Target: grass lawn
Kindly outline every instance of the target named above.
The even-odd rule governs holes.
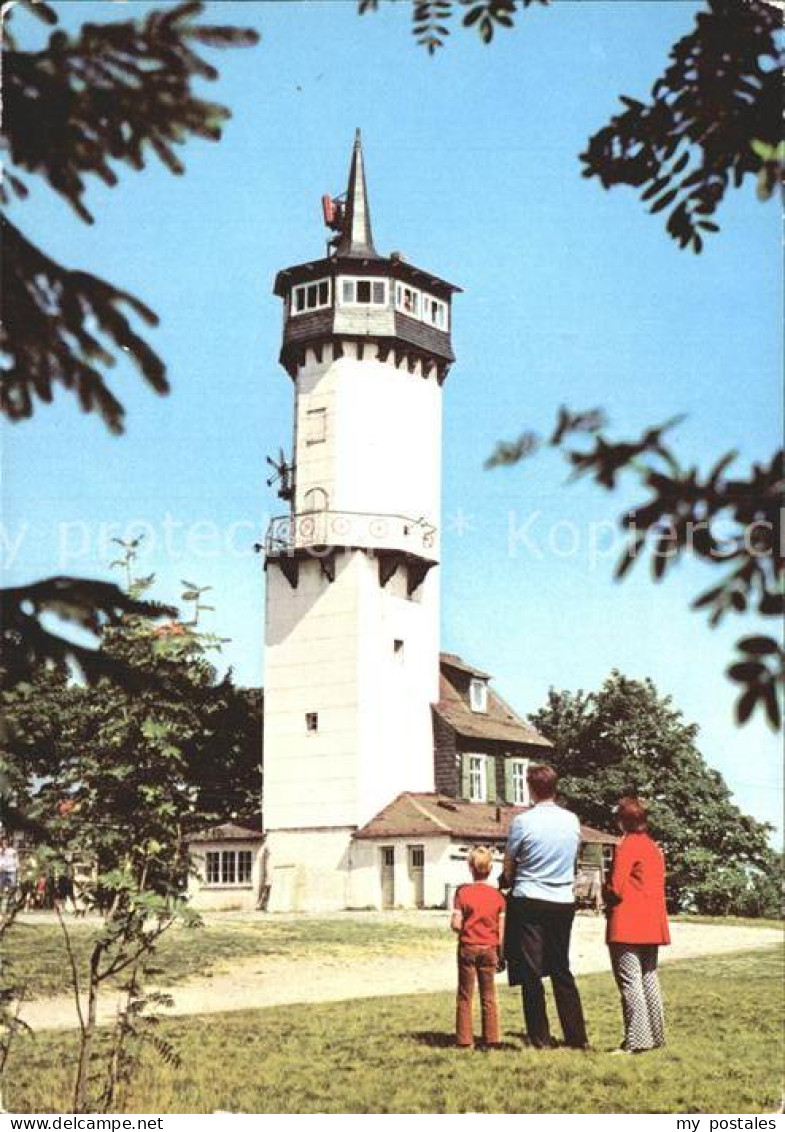
[[[453,1046],[454,995],[447,993],[385,998],[169,1020],[160,1024],[161,1033],[177,1044],[183,1062],[178,1069],[147,1058],[125,1098],[122,1111],[142,1113],[208,1113],[217,1109],[253,1113],[634,1112],[773,1112],[781,1101],[783,982],[783,955],[774,948],[669,964],[661,971],[667,1010],[668,1048],[647,1055],[613,1058],[606,1054],[620,1040],[620,1012],[616,989],[609,974],[590,975],[579,980],[595,1052],[535,1051],[521,1047],[518,994],[499,984],[505,1043],[501,1051],[458,1051]],[[74,1050],[74,1036],[44,1033],[17,1039],[9,1060],[5,1102],[15,1112],[68,1112]]]
[[[350,960],[358,954],[370,959],[379,954],[421,953],[430,949],[453,952],[454,942],[443,921],[424,926],[391,920],[381,928],[378,922],[336,918],[332,919],[276,920],[272,918],[254,923],[237,922],[227,926],[210,922],[201,928],[191,929],[176,928],[164,936],[148,969],[148,981],[163,985],[173,985],[187,978],[208,974],[223,962],[242,958],[284,956],[295,958],[307,955],[314,958],[324,955]],[[71,992],[64,938],[58,925],[51,922],[15,922],[6,939],[5,954],[13,966],[14,980],[26,984],[26,998],[37,998]],[[81,968],[86,973],[91,939],[100,929],[69,918],[67,924]]]

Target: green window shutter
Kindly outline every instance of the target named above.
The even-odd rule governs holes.
[[[504,758],[504,780],[505,802],[514,803],[513,782],[513,761],[509,758]]]
[[[469,760],[470,756],[466,753],[461,753],[461,781],[460,796],[467,800],[470,796],[470,764]]]
[[[488,802],[493,802],[497,799],[496,776],[496,757],[489,755],[485,759],[486,777],[486,796]]]

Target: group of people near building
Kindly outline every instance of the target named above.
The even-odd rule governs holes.
[[[531,766],[526,774],[533,807],[512,819],[498,888],[487,883],[492,867],[492,850],[478,845],[467,856],[473,882],[457,889],[450,924],[459,937],[456,1037],[458,1047],[473,1047],[472,1005],[475,983],[479,984],[483,1045],[499,1046],[501,1039],[494,975],[506,966],[510,986],[521,986],[524,1022],[530,1045],[538,1049],[553,1048],[542,979],[549,977],[566,1046],[578,1049],[590,1049],[580,994],[570,968],[569,945],[575,912],[574,883],[581,828],[577,816],[555,803],[558,775],[550,766]],[[625,1037],[616,1053],[634,1054],[664,1046],[663,1011],[657,972],[658,948],[670,942],[665,900],[665,867],[661,850],[648,834],[645,808],[637,798],[624,797],[615,811],[622,834],[604,892],[610,960],[621,998]]]

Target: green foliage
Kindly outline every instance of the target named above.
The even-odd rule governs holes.
[[[755,903],[752,893],[780,875],[777,859],[766,842],[770,827],[745,814],[733,803],[723,777],[705,763],[697,747],[698,726],[685,722],[669,697],[661,697],[650,680],[634,681],[614,671],[597,693],[550,691],[547,704],[529,717],[538,730],[555,744],[550,760],[561,774],[560,791],[587,823],[613,832],[615,807],[622,795],[637,795],[648,803],[651,833],[664,849],[668,868],[667,889],[669,906],[713,914],[772,915],[772,908],[765,902]]]
[[[617,565],[616,578],[622,578],[648,551],[654,581],[661,581],[682,557],[687,556],[726,572],[720,581],[695,597],[692,608],[707,611],[713,627],[729,613],[781,618],[784,609],[783,586],[785,579],[781,502],[785,476],[784,452],[778,451],[769,462],[755,463],[745,476],[728,474],[737,454],[729,451],[707,472],[681,467],[674,450],[665,441],[666,434],[681,418],[646,430],[639,440],[614,442],[607,434],[605,416],[599,409],[576,414],[562,407],[548,444],[559,449],[572,470],[572,479],[587,475],[606,490],[614,490],[623,474],[631,474],[650,497],[625,512],[618,522],[625,534],[626,548]],[[775,638],[757,634],[739,640],[740,657],[728,670],[729,678],[742,686],[735,712],[739,723],[745,723],[757,708],[764,712],[771,727],[778,730],[781,718],[778,692],[785,684],[785,652]],[[485,468],[512,465],[538,451],[545,442],[529,430],[513,442],[501,442],[485,463]]]
[[[624,184],[638,189],[651,214],[667,214],[667,231],[681,246],[701,253],[706,235],[720,230],[712,218],[730,186],[739,187],[747,175],[756,177],[759,200],[769,200],[784,179],[785,147],[780,139],[781,123],[780,53],[777,38],[782,23],[776,4],[768,0],[706,0],[706,8],[697,14],[695,28],[672,47],[669,66],[653,85],[649,103],[621,95],[624,110],[590,138],[582,158],[584,177],[598,177],[605,188]],[[484,44],[490,44],[497,28],[513,28],[518,11],[550,0],[412,0],[412,32],[418,44],[434,55],[450,34],[449,23],[456,10],[463,12],[462,26],[476,30]],[[358,0],[359,13],[378,10],[378,0]]]
[[[48,859],[46,869],[74,875],[79,868],[78,899],[85,909],[103,914],[103,927],[91,942],[86,977],[70,932],[58,909],[81,1035],[72,1106],[74,1111],[108,1111],[129,1083],[140,1049],[149,1044],[166,1063],[174,1063],[175,1052],[156,1030],[159,998],[143,990],[144,968],[162,935],[177,923],[196,922],[183,896],[189,866],[184,838],[193,827],[240,806],[247,812],[258,811],[261,789],[261,719],[259,702],[234,688],[229,674],[220,682],[205,655],[213,640],[203,641],[192,624],[157,625],[138,611],[124,615],[102,627],[101,650],[115,665],[137,674],[133,684],[100,677],[93,685],[73,685],[65,667],[43,666],[6,696],[7,733],[2,758],[12,803],[40,832]],[[122,1004],[108,1045],[96,1038],[97,1003],[101,990],[121,977]],[[115,564],[124,569],[137,603],[153,580],[132,577],[138,542],[122,544],[125,555]]]
[[[547,5],[551,0],[411,0],[412,8],[411,18],[413,35],[419,46],[424,47],[431,56],[443,46],[450,33],[449,24],[456,10],[463,13],[461,22],[463,27],[476,29],[483,43],[490,43],[497,28],[512,28],[517,10],[527,8],[536,3]],[[379,10],[379,0],[358,0],[358,14]]]
[[[774,1113],[780,1104],[783,1043],[781,1020],[783,965],[779,948],[665,964],[661,976],[666,1002],[669,1047],[641,1057],[609,1058],[605,1052],[618,1045],[622,1023],[618,995],[609,972],[579,979],[594,1055],[560,1049],[550,1057],[521,1046],[520,995],[498,982],[504,1044],[498,1052],[469,1054],[454,1048],[454,992],[283,1007],[259,1011],[166,1020],[159,1029],[180,1050],[181,1066],[163,1066],[155,1059],[147,1059],[118,1111],[209,1113],[220,1111],[258,1113],[535,1113],[539,1112]],[[67,1112],[63,1066],[72,1057],[73,1039],[65,1034],[21,1038],[11,1056],[11,1103],[17,1112]]]
[[[42,178],[87,224],[94,221],[83,200],[88,179],[95,177],[111,187],[118,183],[118,162],[140,171],[150,155],[159,159],[173,174],[185,171],[175,149],[194,136],[217,142],[230,111],[196,96],[194,82],[217,79],[218,73],[194,47],[222,48],[251,45],[259,39],[254,31],[194,23],[204,4],[188,1],[136,20],[100,25],[86,23],[74,38],[56,28],[42,51],[23,50],[12,23],[20,8],[6,12],[3,46],[4,101],[3,134],[10,189],[19,201],[28,195],[24,175]],[[168,390],[163,362],[133,328],[129,313],[154,326],[158,317],[139,299],[88,273],[62,267],[34,245],[11,222],[5,222],[4,357],[0,408],[12,421],[32,416],[35,400],[51,403],[57,385],[75,392],[84,411],[97,411],[113,433],[123,431],[123,407],[106,384],[105,373],[122,350],[137,366],[153,389],[162,394]],[[57,24],[56,9],[44,4],[22,6],[50,24]]]
[[[625,109],[592,137],[582,158],[585,177],[598,177],[605,188],[624,184],[641,190],[641,200],[649,205],[651,213],[667,212],[667,231],[682,247],[701,252],[705,235],[720,230],[712,218],[730,186],[739,187],[747,175],[757,178],[760,199],[768,199],[783,176],[783,150],[779,147],[781,127],[781,83],[777,37],[781,27],[781,15],[768,0],[708,0],[707,9],[698,13],[694,30],[675,44],[670,53],[671,64],[653,86],[649,103],[622,96]]]
[[[118,181],[115,167],[119,162],[139,171],[151,153],[177,174],[184,171],[175,149],[193,136],[217,142],[230,111],[196,96],[194,83],[217,78],[217,72],[194,47],[221,48],[254,44],[258,38],[255,31],[195,23],[204,5],[191,1],[148,14],[144,20],[98,25],[87,23],[74,38],[56,28],[42,51],[25,50],[14,28],[20,11],[56,27],[58,16],[52,5],[26,1],[5,10],[2,41],[4,182],[0,198],[5,205],[28,197],[25,174],[43,179],[88,224],[94,221],[83,200],[88,180],[93,177],[112,187]],[[0,380],[0,411],[12,422],[32,416],[36,402],[51,404],[58,386],[75,393],[84,412],[98,412],[111,432],[123,432],[125,411],[105,380],[118,355],[130,358],[156,393],[168,391],[164,363],[134,327],[133,319],[157,326],[158,316],[140,299],[89,273],[59,264],[32,243],[13,222],[2,217],[4,244],[3,322],[0,337],[3,365]],[[9,686],[25,678],[37,664],[75,662],[89,681],[102,676],[133,679],[109,658],[46,629],[41,615],[53,612],[96,635],[121,613],[154,613],[114,587],[84,579],[54,578],[2,592],[3,683]]]

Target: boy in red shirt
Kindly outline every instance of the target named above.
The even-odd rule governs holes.
[[[475,977],[479,983],[483,1041],[486,1047],[498,1046],[500,1042],[499,1022],[495,986],[495,975],[500,966],[500,943],[505,905],[504,899],[497,889],[484,882],[490,874],[492,865],[492,852],[488,847],[475,846],[468,855],[468,863],[474,883],[462,886],[456,891],[450,927],[459,935],[458,954],[458,983],[456,1021],[456,1038],[458,1047],[469,1048],[473,1047],[472,1006]]]

